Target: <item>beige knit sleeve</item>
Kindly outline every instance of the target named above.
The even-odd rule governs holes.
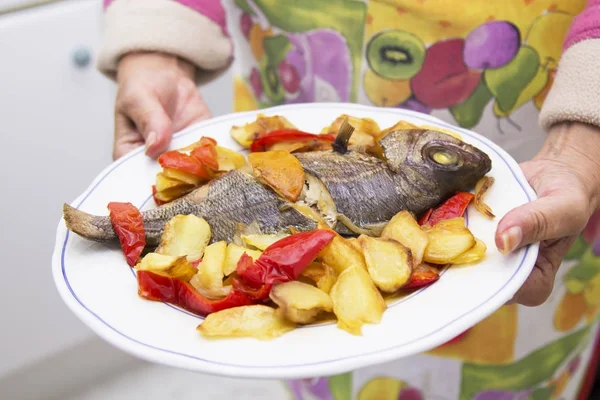
[[[197,66],[200,70],[211,71],[219,70],[228,66],[232,57],[232,44],[230,39],[218,24],[205,16],[175,1],[169,0],[116,0],[109,5],[105,14],[105,31],[97,62],[98,69],[107,76],[114,79],[119,59],[125,54],[135,51],[159,51],[178,56]]]
[[[555,124],[568,121],[587,123],[600,127],[600,39],[587,39],[574,44],[563,53],[557,71],[555,81],[545,101],[540,114],[540,123],[546,131]]]

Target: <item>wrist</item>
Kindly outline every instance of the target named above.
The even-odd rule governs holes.
[[[135,70],[141,67],[159,70],[174,70],[195,82],[197,70],[195,65],[177,56],[171,54],[159,52],[130,52],[121,57],[117,64],[117,81],[119,81],[120,77],[126,75],[130,71],[135,72]]]
[[[578,122],[564,122],[554,125],[550,130],[547,139],[536,158],[558,163],[573,172],[576,176],[589,200],[592,211],[597,211],[600,207],[600,127]]]

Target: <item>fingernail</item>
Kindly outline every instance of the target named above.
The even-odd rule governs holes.
[[[153,131],[148,134],[148,135],[145,146],[145,152],[147,153],[149,148],[153,146],[156,142],[156,138],[157,134]]]
[[[502,243],[502,248],[498,250],[503,254],[506,255],[510,253],[516,249],[520,244],[523,238],[523,234],[521,228],[517,226],[513,226],[504,232],[501,237]]]

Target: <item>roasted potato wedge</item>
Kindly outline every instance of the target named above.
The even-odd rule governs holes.
[[[299,324],[307,324],[314,321],[321,312],[331,312],[333,308],[333,304],[329,295],[323,291],[311,285],[297,281],[291,281],[276,285],[271,289],[270,298],[274,303],[278,305],[278,313],[283,317],[292,322]]]
[[[167,168],[163,168],[162,174],[167,178],[183,182],[189,185],[196,186],[200,185],[202,182],[202,178],[187,172],[182,171],[175,169]]]
[[[349,142],[349,147],[359,147],[366,150],[372,149],[377,146],[376,138],[380,131],[378,124],[373,120],[369,118],[360,118],[342,114],[334,120],[332,124],[322,129],[321,134],[330,134],[337,135],[344,119],[348,118],[348,123],[355,128],[355,130],[352,135]]]
[[[301,272],[301,276],[307,277],[316,283],[317,279],[325,275],[325,269],[324,264],[323,264],[319,262],[313,262],[308,266]]]
[[[418,265],[422,262],[425,249],[429,242],[429,238],[426,232],[423,231],[421,227],[411,213],[407,211],[401,211],[393,217],[382,231],[381,237],[385,238],[389,238],[394,240],[409,248],[411,252],[414,261],[414,265]]]
[[[192,191],[195,187],[191,185],[182,185],[173,187],[162,191],[158,191],[154,195],[155,198],[163,202],[170,202],[183,196]]]
[[[347,243],[349,244],[358,251],[362,253],[362,248],[358,238],[352,237],[348,238],[346,238]]]
[[[294,156],[287,152],[282,150],[276,151],[268,151],[248,154],[248,160],[253,168],[253,173],[256,178],[266,184],[282,197],[292,202],[296,202],[301,194],[305,181],[305,177],[304,170],[299,160]]]
[[[197,273],[197,269],[191,265],[185,256],[172,256],[155,253],[147,253],[135,267],[136,270],[140,270],[149,271],[161,275],[177,279],[180,279],[187,282]]]
[[[224,147],[219,146],[215,146],[217,154],[217,158],[219,167],[219,171],[229,171],[243,167],[246,163],[246,159],[243,155],[239,153]]]
[[[252,305],[226,309],[215,313],[209,314],[206,318],[196,329],[205,337],[210,338],[222,338],[245,337],[255,338],[261,340],[267,340],[276,338],[295,328],[295,324],[281,317],[274,308],[263,305]]]
[[[230,131],[231,136],[241,145],[246,148],[250,148],[254,140],[255,140],[262,134],[281,129],[293,129],[297,128],[283,116],[276,116],[268,117],[262,114],[258,114],[257,119],[254,121],[243,126],[233,126]]]
[[[380,132],[380,128],[374,120],[370,118],[360,118],[351,116],[346,114],[342,114],[335,119],[332,124],[322,129],[321,134],[337,134],[345,118],[347,118],[350,125],[356,129],[353,135],[359,132],[367,134],[371,136],[376,136]]]
[[[330,296],[333,302],[333,310],[338,320],[338,327],[354,335],[362,335],[362,325],[369,323],[379,323],[387,306],[381,294],[377,289],[366,270],[360,266],[352,265],[341,273],[331,291]]]
[[[178,149],[176,150],[184,154],[189,155],[197,148],[205,145],[209,145],[216,146],[218,142],[214,139],[209,137],[202,136],[200,139],[184,147]]]
[[[331,290],[337,279],[337,275],[334,269],[327,264],[323,264],[324,269],[325,273],[322,277],[318,279],[316,283],[318,288],[325,292],[329,294]]]
[[[369,274],[374,283],[381,291],[389,293],[395,292],[401,288],[409,281],[413,266],[413,258],[410,249],[409,249],[393,239],[377,238],[361,235],[359,239],[365,258]]]
[[[257,250],[253,250],[237,245],[231,242],[227,247],[224,265],[223,270],[224,276],[228,276],[236,270],[238,262],[244,252],[254,260],[255,262],[262,253],[262,251]]]
[[[189,283],[203,296],[209,299],[217,300],[222,299],[226,297],[230,294],[233,289],[233,285],[221,285],[221,287],[204,288],[198,284],[198,275],[196,274],[190,279]]]
[[[306,147],[306,143],[304,141],[290,142],[286,142],[281,142],[273,144],[269,149],[271,151],[283,151],[289,153],[291,153],[297,151]]]
[[[241,145],[245,148],[250,148],[254,140],[258,137],[259,133],[257,127],[253,127],[252,124],[247,124],[243,126],[233,126],[230,131],[230,135]]]
[[[420,129],[431,130],[443,133],[453,137],[462,141],[462,136],[458,133],[451,130],[445,129],[435,126],[426,125],[422,125],[418,128]]]
[[[164,229],[159,246],[156,250],[156,253],[174,256],[186,256],[189,262],[200,259],[204,253],[204,251],[210,240],[212,234],[209,224],[202,218],[190,214],[188,215],[177,215],[167,222]]]
[[[334,269],[326,264],[315,262],[305,268],[301,275],[310,279],[316,283],[317,287],[326,293],[330,293],[331,289],[337,280],[337,276]]]
[[[350,139],[349,144],[350,147],[358,147],[366,149],[372,148],[376,145],[376,141],[373,135],[358,131],[353,133]]]
[[[344,238],[336,234],[333,240],[319,253],[318,260],[332,267],[339,276],[345,269],[355,266],[362,268],[366,271],[367,269],[363,254]]]
[[[246,246],[255,248],[259,250],[263,251],[272,244],[289,235],[287,234],[251,234],[247,235],[241,235],[242,240]]]
[[[392,126],[388,128],[381,130],[377,135],[377,139],[379,140],[386,136],[389,133],[393,131],[406,130],[414,129],[418,129],[418,126],[415,125],[407,121],[399,121],[399,122]]]
[[[470,249],[463,253],[453,260],[452,260],[451,264],[461,264],[474,263],[479,261],[484,258],[487,250],[487,247],[484,242],[476,238],[475,239],[475,245]]]
[[[455,218],[441,221],[433,226],[424,228],[429,238],[429,242],[424,253],[424,261],[428,263],[437,264],[448,264],[475,245],[475,238],[466,226],[464,218]]]
[[[331,150],[332,142],[328,140],[318,140],[312,139],[314,140],[304,140],[296,144],[302,144],[301,148],[296,145],[294,150],[287,150],[290,152],[303,152],[318,151]],[[283,149],[275,145],[271,147],[271,150]]]
[[[186,186],[190,185],[186,183],[177,179],[166,176],[163,172],[156,174],[156,188],[158,192],[163,192],[170,189],[176,188],[182,186]]]
[[[219,298],[227,295],[232,287],[223,287],[224,268],[227,245],[226,241],[218,241],[206,247],[202,261],[199,265],[197,274],[189,282],[202,294],[211,298]]]

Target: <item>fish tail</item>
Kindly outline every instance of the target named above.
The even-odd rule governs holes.
[[[96,216],[86,213],[71,206],[65,203],[63,206],[63,217],[65,221],[67,229],[87,239],[100,242],[108,242],[118,240],[108,216]]]

